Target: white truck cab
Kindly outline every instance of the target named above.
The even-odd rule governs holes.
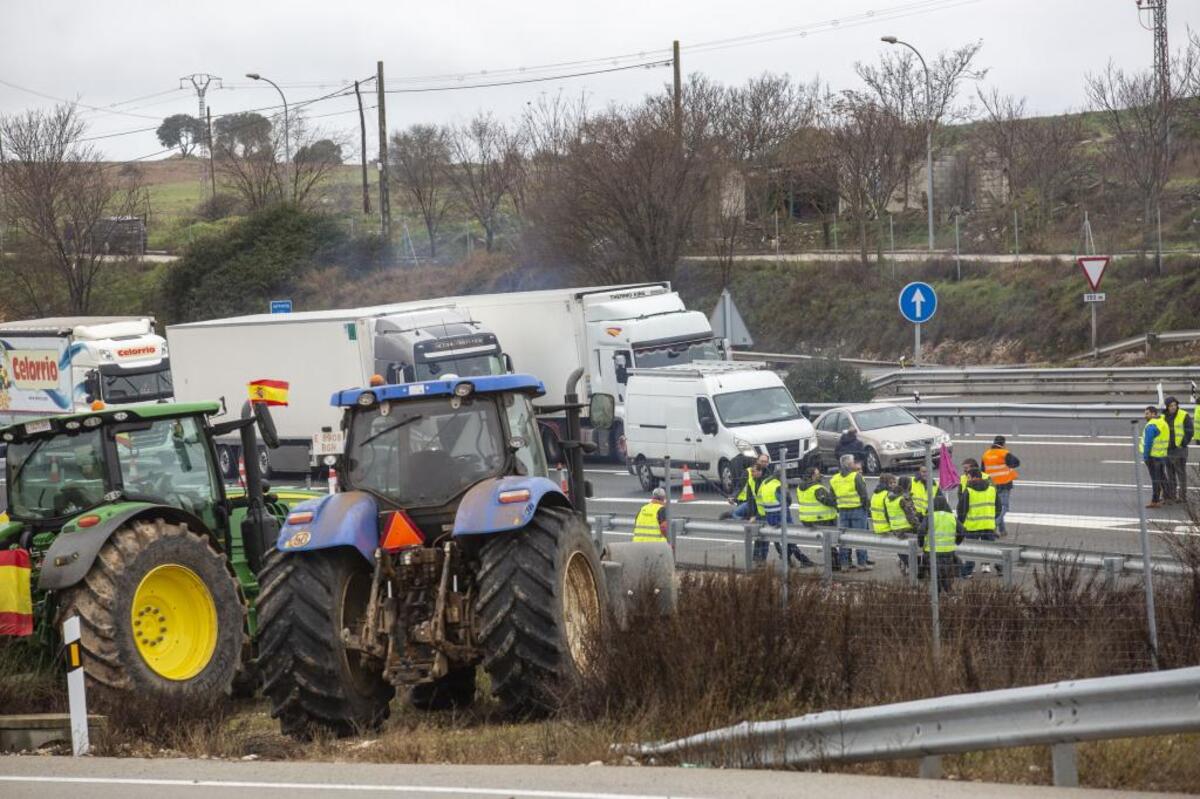
[[[739,467],[765,452],[777,464],[784,449],[791,465],[789,475],[797,469],[796,464],[807,465],[817,457],[816,435],[811,423],[803,417],[780,377],[762,364],[748,362],[704,361],[651,369],[631,368],[625,388],[625,432],[630,466],[646,491],[652,490],[664,477],[664,460],[668,455],[675,470],[687,464],[695,481],[704,478],[717,484],[724,493],[731,493],[740,482]]]

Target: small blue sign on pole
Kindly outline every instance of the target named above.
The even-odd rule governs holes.
[[[908,284],[901,290],[898,299],[899,308],[903,317],[914,324],[914,363],[919,365],[922,361],[921,352],[921,324],[932,318],[936,312],[938,303],[936,293],[931,285],[923,282],[916,281]]]
[[[284,300],[270,300],[270,313],[275,314],[282,314],[291,313],[293,309],[293,301],[289,299]]]
[[[936,293],[932,286],[923,282],[911,282],[902,289],[899,295],[899,310],[906,320],[917,324],[924,323],[934,316],[937,309],[938,302]]]

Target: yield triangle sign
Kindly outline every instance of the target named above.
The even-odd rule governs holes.
[[[1081,268],[1092,290],[1097,291],[1100,285],[1103,275],[1110,260],[1110,256],[1085,256],[1077,258],[1077,262]]]

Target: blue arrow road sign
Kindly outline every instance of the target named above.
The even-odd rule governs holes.
[[[293,309],[293,302],[289,299],[284,300],[270,300],[270,313],[274,314],[287,313],[291,313]]]
[[[898,302],[900,311],[904,318],[910,322],[919,324],[927,321],[934,316],[937,309],[937,294],[929,284],[922,282],[913,282],[906,285],[900,292]]]

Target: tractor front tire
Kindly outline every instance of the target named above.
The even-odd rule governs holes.
[[[542,506],[524,529],[497,535],[482,547],[476,610],[484,653],[484,666],[491,677],[493,692],[509,716],[537,716],[555,712],[573,681],[587,674],[589,657],[606,620],[608,602],[600,560],[585,523],[570,509]]]
[[[426,711],[434,711],[466,708],[471,706],[474,700],[476,691],[476,666],[453,668],[444,676],[432,682],[414,685],[410,692],[410,702],[415,709]]]
[[[104,700],[115,702],[207,699],[230,694],[246,642],[246,608],[237,583],[224,559],[205,535],[194,533],[184,524],[170,524],[161,519],[136,520],[117,530],[101,549],[84,580],[61,593],[56,624],[76,615],[80,620],[83,665],[89,686]]]
[[[283,733],[304,740],[323,730],[343,737],[379,727],[387,717],[394,689],[382,676],[382,666],[343,645],[343,630],[358,631],[367,608],[372,578],[371,568],[357,551],[338,549],[286,554],[273,550],[259,576],[261,589],[258,605],[258,665],[263,678],[263,692],[270,700],[273,716],[279,719]]]

